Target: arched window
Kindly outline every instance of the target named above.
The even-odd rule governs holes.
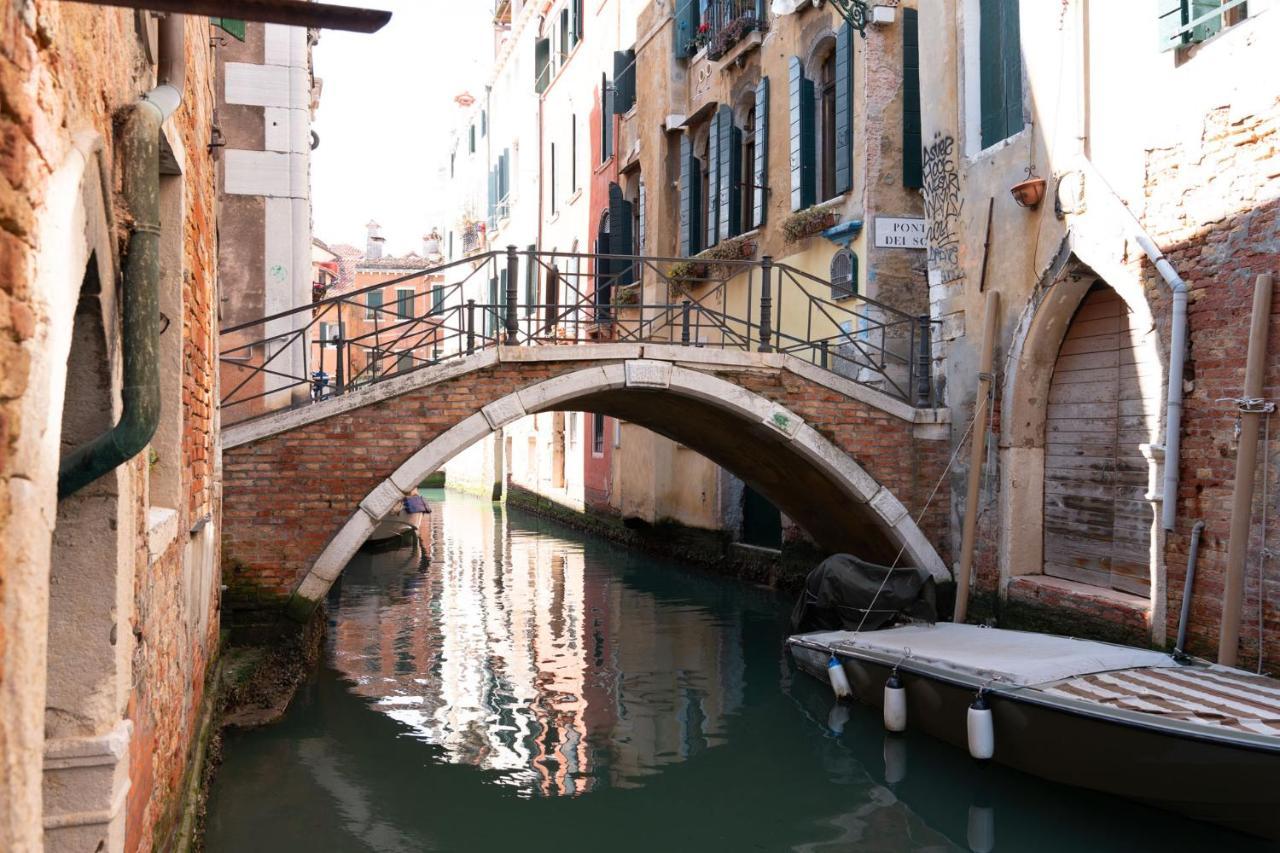
[[[850,249],[844,248],[834,254],[831,261],[830,270],[831,299],[843,299],[853,297],[858,294],[858,258]]]
[[[742,153],[740,167],[740,173],[737,177],[740,196],[739,208],[741,220],[737,233],[743,233],[755,227],[752,217],[754,198],[754,176],[756,156],[756,110],[754,102],[754,92],[752,92],[751,101],[746,109],[742,127]]]

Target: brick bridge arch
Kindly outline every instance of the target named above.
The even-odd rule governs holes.
[[[828,552],[847,551],[872,560],[891,561],[901,549],[903,563],[926,567],[942,581],[951,577],[933,542],[943,542],[949,511],[946,490],[941,488],[918,526],[915,519],[944,470],[948,445],[945,411],[919,409],[790,356],[658,345],[597,344],[555,348],[492,348],[449,364],[421,369],[321,404],[271,415],[230,427],[224,437],[224,576],[230,607],[277,607],[289,599],[289,612],[301,616],[320,602],[351,557],[397,500],[459,452],[528,413],[577,409],[616,417],[653,430],[698,451],[751,484],[803,528]]]

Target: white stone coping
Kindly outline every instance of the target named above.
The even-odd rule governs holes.
[[[223,448],[229,449],[380,401],[502,363],[538,363],[572,361],[620,362],[641,359],[702,368],[784,370],[828,389],[878,409],[905,422],[921,425],[950,423],[949,409],[918,409],[887,394],[852,381],[789,354],[756,352],[666,344],[602,343],[554,347],[490,347],[478,353],[414,371],[320,403],[270,414],[223,428]],[[537,411],[526,402],[525,411]],[[932,435],[918,437],[932,439]]]
[[[178,529],[178,510],[162,507],[149,507],[147,517],[147,544],[150,560],[154,561],[159,558],[177,537]]]

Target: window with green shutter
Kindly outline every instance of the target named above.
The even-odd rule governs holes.
[[[396,315],[400,318],[407,319],[413,317],[413,310],[415,295],[414,289],[410,288],[398,288],[396,292]]]
[[[695,39],[700,22],[700,4],[706,0],[676,0],[674,34],[674,52],[677,57],[688,58],[693,56],[697,50]]]
[[[550,60],[551,56],[551,43],[549,38],[542,38],[535,41],[535,61],[534,65],[535,75],[535,93],[543,93],[548,87],[552,73]]]
[[[853,46],[854,40],[852,26],[846,21],[837,34],[833,65],[834,77],[834,114],[833,119],[834,167],[834,196],[847,192],[853,188],[853,126],[854,114],[853,81]]]
[[[633,250],[633,212],[631,202],[626,200],[619,184],[611,182],[608,189],[609,211],[609,243],[611,252],[620,255],[631,254]],[[623,286],[634,283],[634,262],[630,260],[613,259],[611,262],[612,284]]]
[[[769,88],[769,79],[765,77],[758,82],[755,92],[754,161],[752,165],[753,173],[751,227],[761,227],[765,222],[767,206],[768,160]]]
[[[718,242],[719,226],[719,192],[721,140],[721,114],[718,110],[712,116],[709,127],[707,158],[707,191],[704,203],[704,248],[710,248]]]
[[[246,38],[246,22],[241,19],[237,19],[221,17],[211,17],[210,22],[212,25],[219,28],[239,41],[244,42]]]
[[[602,73],[601,78],[601,108],[600,151],[600,163],[607,162],[613,154],[613,139],[614,107],[615,91],[607,75]]]
[[[614,91],[613,114],[623,115],[630,110],[635,103],[636,90],[635,77],[635,49],[631,49],[624,51],[614,51]]]
[[[696,156],[689,132],[687,131],[681,136],[680,147],[680,199],[679,222],[680,254],[686,257],[696,254],[701,250],[701,223],[699,211],[701,210],[701,176],[702,164]]]
[[[902,35],[903,39],[903,186],[911,188],[923,188],[923,155],[921,111],[919,55],[918,14],[916,9],[903,9]]]
[[[717,159],[719,174],[717,179],[718,199],[717,226],[719,240],[725,240],[740,233],[741,213],[740,204],[741,196],[737,185],[741,170],[742,136],[740,130],[733,125],[732,108],[723,104],[718,111],[719,127],[719,152]]]
[[[1160,43],[1160,49],[1165,50],[1205,41],[1225,28],[1247,17],[1248,11],[1246,0],[1159,0],[1157,9]]]
[[[799,57],[792,57],[789,64],[791,208],[796,211],[811,207],[815,202],[815,180],[814,88],[812,82],[805,78]]]
[[[436,285],[431,288],[432,314],[438,314],[442,311],[444,303],[444,287],[441,285]],[[450,246],[452,247],[452,232],[450,234]]]
[[[979,0],[979,35],[981,142],[983,148],[989,147],[1021,131],[1024,126],[1019,14],[1019,0]]]
[[[365,319],[375,319],[380,313],[383,303],[383,293],[381,289],[371,291],[366,294],[366,304]]]
[[[583,36],[584,6],[584,0],[568,0],[570,13],[570,35],[569,39],[571,48],[581,41]]]

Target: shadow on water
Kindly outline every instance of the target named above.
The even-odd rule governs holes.
[[[1268,847],[1138,805],[1074,790],[974,762],[960,751],[912,734],[887,739],[874,710],[833,705],[827,686],[794,670],[781,648],[790,603],[772,594],[621,549],[550,522],[452,495],[443,503],[436,494],[427,547],[358,555],[333,593],[325,666],[303,688],[281,724],[228,737],[209,809],[207,848],[212,851],[618,850],[979,851],[1264,850]]]

